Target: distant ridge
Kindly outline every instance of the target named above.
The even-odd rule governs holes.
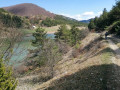
[[[91,19],[87,20],[83,20],[79,22],[88,23],[89,23]]]
[[[50,17],[52,18],[56,15],[52,13],[51,13],[48,11],[47,11],[44,9],[34,4],[30,3],[22,3],[24,4],[20,4],[8,7],[3,7],[3,9],[7,10],[7,11],[16,15],[23,16],[30,16],[28,17],[33,16],[34,16],[41,15],[39,16]]]

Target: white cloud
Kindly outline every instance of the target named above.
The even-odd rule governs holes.
[[[94,15],[94,12],[86,12],[81,15],[83,16],[90,16]]]
[[[103,13],[101,12],[97,12],[97,13],[90,11],[92,12],[85,12],[81,14],[74,15],[66,14],[59,14],[62,15],[78,20],[86,20],[96,17],[94,16],[99,16]]]
[[[99,12],[98,13],[98,14],[102,14],[104,12],[101,11]]]

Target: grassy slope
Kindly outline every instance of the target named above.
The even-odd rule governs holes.
[[[107,90],[105,89],[113,90],[113,88],[116,88],[117,83],[113,80],[115,80],[114,69],[113,67],[115,66],[119,68],[120,68],[119,66],[112,63],[111,59],[114,55],[114,52],[108,47],[107,43],[103,40],[100,41],[92,44],[94,45],[91,49],[87,51],[82,55],[77,58],[73,59],[70,59],[66,61],[63,60],[58,63],[55,67],[56,71],[60,73],[61,74],[47,82],[44,83],[37,88],[39,90],[41,88],[43,89],[45,87],[47,88],[48,86],[48,90],[90,90]],[[89,38],[92,37],[94,38],[92,34],[90,37],[86,38],[85,40],[87,39],[89,42]],[[93,55],[89,55],[89,54],[91,51]],[[82,62],[82,58],[84,58],[83,60]],[[96,46],[97,48],[97,49],[95,48]],[[86,57],[86,58],[83,57],[87,56]],[[95,49],[97,50],[94,50]]]

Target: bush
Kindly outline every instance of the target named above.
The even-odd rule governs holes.
[[[4,60],[0,59],[0,90],[15,90],[17,83],[15,79],[15,78],[12,77],[12,73],[10,69],[8,70],[6,69],[4,63],[3,65],[3,61]]]

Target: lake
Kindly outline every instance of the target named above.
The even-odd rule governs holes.
[[[23,60],[25,60],[29,52],[29,48],[31,50],[37,48],[32,46],[32,42],[31,41],[35,39],[32,35],[29,36],[25,36],[21,42],[15,44],[13,51],[13,54],[10,60],[10,65],[14,65],[12,66],[17,65],[18,65],[22,63]],[[53,34],[47,34],[47,37],[50,38],[54,39],[55,35]]]

